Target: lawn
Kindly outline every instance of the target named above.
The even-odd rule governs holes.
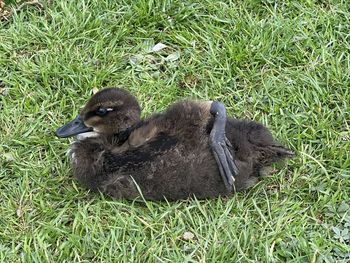
[[[0,262],[303,262],[350,262],[350,257],[350,46],[350,2],[346,0],[264,1],[253,0],[221,1],[204,0],[200,1],[144,0],[135,1],[89,0],[83,1],[52,1],[42,7],[28,5],[15,12],[7,21],[0,21]],[[163,110],[174,101],[184,98],[219,100],[224,102],[230,115],[255,120],[265,124],[279,140],[297,153],[295,158],[276,167],[276,172],[253,188],[229,198],[209,200],[188,200],[176,203],[129,201],[115,201],[101,195],[90,193],[73,180],[66,152],[70,141],[54,137],[54,130],[74,117],[96,89],[112,86],[124,87],[136,95],[142,106],[144,116]],[[168,47],[152,53],[156,43],[164,43]]]

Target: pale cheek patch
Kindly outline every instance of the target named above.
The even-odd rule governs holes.
[[[82,141],[88,138],[93,138],[99,136],[99,134],[95,132],[85,132],[87,133],[78,134],[75,139],[70,145],[70,146],[67,152],[67,157],[68,155],[71,160],[71,163],[76,164],[77,162],[75,151],[75,145],[81,141]]]
[[[77,160],[76,162],[75,153],[75,147],[76,141],[75,141],[71,143],[68,152],[67,150],[67,155],[68,155],[72,164],[76,164]]]
[[[73,152],[71,155],[71,163],[76,164],[77,164],[77,161],[75,157],[75,153]]]
[[[93,132],[88,132],[80,134],[79,133],[76,137],[76,140],[80,141],[85,139],[90,138],[98,137],[100,135],[96,132],[92,131]]]

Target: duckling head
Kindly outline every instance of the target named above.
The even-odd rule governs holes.
[[[131,95],[128,91],[117,88],[107,88],[96,93],[87,103],[76,118],[67,124],[57,129],[56,134],[59,137],[64,138],[92,131],[98,134],[111,135],[117,134],[127,130],[135,124],[140,121],[140,116],[141,110],[136,98]]]

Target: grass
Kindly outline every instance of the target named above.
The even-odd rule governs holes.
[[[41,10],[28,6],[14,13],[10,20],[0,24],[0,232],[0,262],[305,262],[348,262],[350,258],[349,234],[350,228],[350,131],[349,127],[350,113],[350,2],[345,0],[309,1],[175,1],[167,0],[109,1],[88,0],[84,1],[53,1]],[[277,174],[263,180],[255,187],[232,198],[200,201],[194,200],[172,203],[116,201],[88,192],[73,180],[66,155],[69,141],[55,138],[52,131],[73,117],[95,89],[109,86],[124,86],[139,98],[145,116],[162,110],[176,100],[189,97],[224,101],[230,115],[257,120],[267,125],[277,138],[297,152],[296,158],[279,167]],[[147,53],[159,41],[170,47],[157,53]],[[188,240],[182,238],[185,232],[192,232],[195,238]],[[173,61],[164,59],[172,53]]]

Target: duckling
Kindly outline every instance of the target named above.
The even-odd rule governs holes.
[[[98,92],[90,99],[76,119],[56,131],[57,137],[68,137],[77,135],[75,142],[70,147],[71,163],[75,177],[85,186],[93,191],[100,191],[117,199],[134,199],[142,195],[147,200],[179,200],[194,196],[199,199],[222,196],[227,196],[256,184],[262,172],[274,162],[293,156],[293,152],[275,141],[267,128],[257,122],[227,118],[223,103],[208,101],[181,101],[171,105],[165,112],[155,114],[145,119],[140,118],[141,110],[136,98],[124,89],[109,88]]]

